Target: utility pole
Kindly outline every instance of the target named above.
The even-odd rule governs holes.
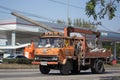
[[[69,25],[69,0],[67,0],[67,28]]]

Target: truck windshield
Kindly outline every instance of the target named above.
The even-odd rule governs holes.
[[[51,47],[56,48],[54,47],[59,48],[60,48],[63,42],[61,38],[40,38],[40,40],[38,45],[39,49],[41,47]]]

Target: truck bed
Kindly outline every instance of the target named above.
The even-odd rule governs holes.
[[[102,57],[106,58],[111,56],[111,51],[108,51],[104,52],[89,52],[85,54],[85,57],[88,58],[104,58]]]

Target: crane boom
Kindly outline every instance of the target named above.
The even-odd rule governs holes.
[[[64,35],[66,36],[70,36],[70,33],[73,32],[81,33],[86,34],[92,35],[96,35],[97,38],[100,37],[100,32],[99,31],[95,32],[96,31],[82,29],[78,28],[71,27],[68,27],[64,28]]]
[[[41,27],[49,31],[55,32],[53,31],[56,31],[52,28],[50,28],[50,27],[43,24],[34,20],[32,20],[32,19],[22,15],[16,12],[12,12],[11,14],[17,17],[29,22],[36,25]]]

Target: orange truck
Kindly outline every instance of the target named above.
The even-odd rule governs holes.
[[[64,34],[57,32],[50,32],[46,33],[40,37],[39,43],[37,48],[35,50],[35,61],[32,63],[39,65],[40,72],[44,74],[48,74],[50,71],[50,69],[56,69],[60,70],[60,73],[64,75],[72,73],[78,73],[82,70],[86,70],[91,69],[91,72],[94,73],[103,73],[105,71],[104,64],[109,63],[111,55],[111,50],[108,50],[100,48],[99,49],[97,48],[92,49],[87,46],[86,37],[77,37],[75,36],[71,37],[70,38],[69,33],[74,32],[84,33],[85,35],[88,34],[92,35],[96,35],[96,38],[99,38],[100,34],[99,32],[95,32],[90,30],[85,30],[69,27],[64,29]]]
[[[29,56],[34,59],[34,62],[31,63],[34,64],[39,65],[40,72],[43,74],[47,74],[49,73],[51,69],[56,69],[60,70],[60,73],[64,75],[67,75],[71,73],[77,74],[78,73],[82,70],[86,70],[91,69],[91,72],[94,73],[104,73],[105,71],[104,64],[106,64],[110,62],[111,54],[112,54],[111,50],[107,50],[103,48],[98,47],[98,40],[100,36],[100,32],[95,32],[91,30],[81,29],[80,28],[66,27],[64,29],[64,33],[56,32],[52,29],[51,29],[44,25],[35,21],[25,17],[22,15],[18,14],[14,12],[12,14],[20,18],[30,22],[34,24],[50,31],[50,32],[45,33],[42,35],[41,35],[38,43],[38,47],[34,48],[33,46],[28,46],[30,47],[25,48],[25,55],[28,56]],[[95,35],[96,37],[95,39],[96,45],[93,47],[88,46],[87,42],[89,41],[86,37],[86,35]],[[74,32],[85,34],[81,37],[74,36],[70,36],[70,32],[71,33]]]

